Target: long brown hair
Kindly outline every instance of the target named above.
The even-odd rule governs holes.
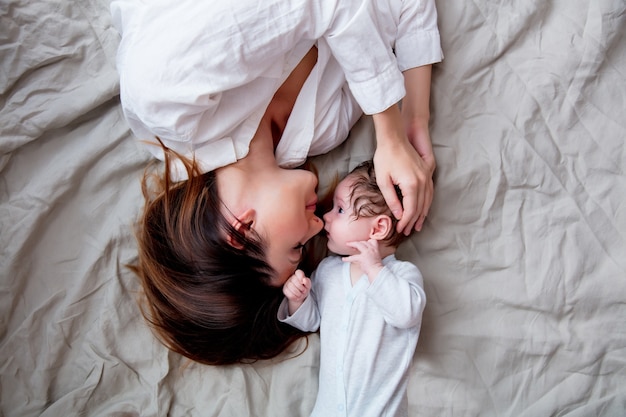
[[[241,234],[224,218],[214,172],[200,173],[195,163],[184,158],[165,147],[165,171],[161,173],[150,170],[145,173],[142,186],[146,202],[143,213],[137,225],[138,257],[137,263],[131,267],[140,278],[142,289],[142,312],[160,340],[170,349],[200,363],[220,365],[275,357],[304,333],[277,320],[277,311],[283,296],[281,288],[272,287],[269,282],[274,272],[266,261],[264,241],[249,230]],[[176,183],[170,180],[170,161],[174,158],[181,159],[190,179]],[[235,245],[227,242],[227,235],[236,241]]]

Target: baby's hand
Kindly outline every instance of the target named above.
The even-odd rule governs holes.
[[[358,264],[364,272],[368,275],[370,282],[374,280],[378,273],[383,267],[382,261],[378,246],[378,241],[374,239],[370,239],[366,241],[361,241],[349,242],[346,244],[360,252],[354,255],[348,256],[343,258],[343,261],[348,262],[354,262]]]
[[[300,270],[297,270],[287,281],[283,287],[283,292],[288,301],[289,311],[290,315],[294,314],[296,310],[300,307],[310,292],[311,286],[311,280],[305,276],[304,272]]]

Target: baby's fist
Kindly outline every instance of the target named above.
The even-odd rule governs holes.
[[[308,295],[310,291],[311,286],[311,282],[309,278],[305,276],[304,272],[300,270],[296,270],[296,271],[286,282],[283,287],[283,292],[286,298],[290,301],[298,302],[302,302]]]

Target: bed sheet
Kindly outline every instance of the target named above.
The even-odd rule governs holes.
[[[442,0],[437,2],[445,60],[433,69],[431,131],[437,162],[435,198],[424,229],[400,247],[398,257],[417,263],[424,275],[428,301],[409,383],[409,416],[624,416],[626,409],[626,82],[626,5],[623,0],[554,0],[550,1]],[[0,416],[307,416],[313,405],[317,388],[319,341],[315,334],[274,360],[216,368],[189,362],[160,346],[144,323],[137,307],[138,283],[126,265],[137,257],[131,228],[142,206],[140,179],[149,157],[136,147],[119,105],[119,83],[114,63],[119,36],[111,25],[107,0],[1,0],[0,17]],[[363,117],[345,144],[329,154],[314,159],[323,185],[373,154],[372,119]]]

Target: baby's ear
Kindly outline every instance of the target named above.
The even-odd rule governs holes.
[[[256,213],[254,209],[247,209],[245,212],[241,213],[238,217],[231,220],[231,224],[235,230],[245,236],[250,230],[255,220]],[[243,245],[236,236],[234,236],[229,233],[226,237],[227,242],[233,247],[237,249],[243,249]]]
[[[393,225],[392,219],[388,215],[382,214],[374,217],[371,224],[370,238],[380,241],[385,239],[389,234]]]

